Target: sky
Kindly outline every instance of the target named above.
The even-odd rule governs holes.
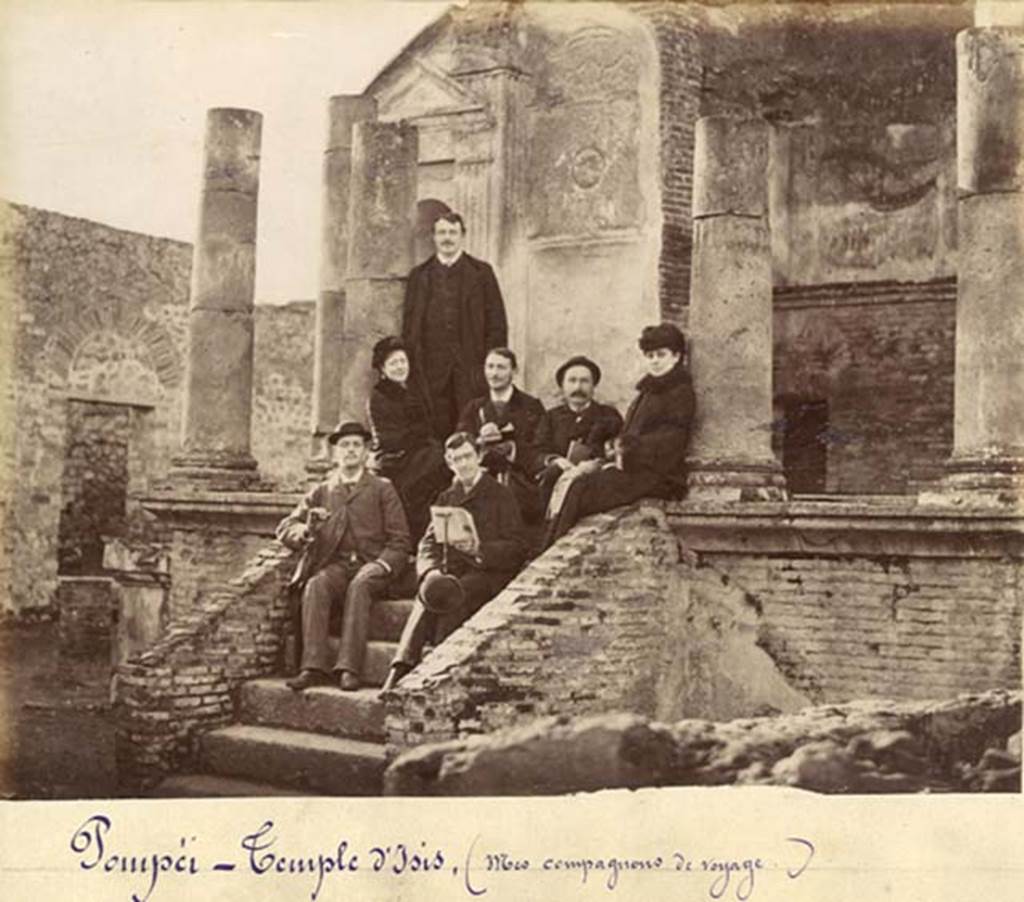
[[[1,0],[0,5],[0,198],[122,228],[192,242],[196,239],[205,110],[218,106],[246,107],[263,113],[256,289],[256,301],[276,303],[316,297],[318,289],[321,160],[325,143],[327,98],[336,93],[358,93],[405,44],[451,4],[444,2],[364,2],[357,0],[270,2],[161,2],[98,0],[63,0],[56,2]]]

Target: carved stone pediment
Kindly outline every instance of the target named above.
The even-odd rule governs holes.
[[[482,101],[459,82],[422,58],[410,57],[401,70],[394,72],[389,82],[377,96],[380,118],[389,120],[402,119],[414,120],[433,117],[478,113],[485,113],[486,109]]]

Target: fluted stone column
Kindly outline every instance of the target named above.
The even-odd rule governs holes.
[[[316,310],[313,392],[311,460],[306,465],[311,474],[319,476],[329,467],[330,461],[325,438],[337,423],[341,403],[345,286],[349,239],[348,225],[353,127],[356,123],[375,119],[376,103],[374,98],[361,95],[340,95],[330,98],[328,108],[328,134],[323,166],[320,284]]]
[[[349,242],[346,275],[340,416],[367,421],[366,402],[375,377],[371,369],[371,347],[382,336],[401,333],[404,285],[413,261],[417,179],[418,135],[416,127],[403,122],[395,123],[362,122],[354,126],[348,228]]]
[[[257,465],[250,452],[254,329],[253,304],[262,115],[250,110],[221,108],[208,110],[205,135],[204,166],[199,228],[194,250],[189,317],[189,340],[180,454],[172,460],[172,477],[179,481],[194,481],[210,489],[240,489],[258,481]]]
[[[958,79],[957,118],[959,261],[956,330],[954,449],[945,480],[946,501],[961,504],[1024,506],[1024,29],[1003,27],[966,29],[957,36]]]
[[[785,482],[771,449],[772,393],[772,262],[768,221],[768,176],[769,125],[763,120],[707,117],[697,121],[693,194],[694,240],[689,317],[692,369],[697,397],[697,410],[690,450],[689,496],[696,500],[765,500],[785,497]]]

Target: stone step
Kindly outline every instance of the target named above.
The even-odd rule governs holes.
[[[413,608],[414,599],[399,599],[397,600],[385,600],[374,602],[371,608],[370,628],[369,635],[371,639],[378,640],[396,641],[400,638],[401,632]]]
[[[182,774],[168,777],[149,793],[151,797],[164,798],[258,797],[301,796],[303,793],[296,789],[278,785],[210,774]]]
[[[204,770],[212,774],[286,786],[313,794],[360,796],[380,794],[386,761],[384,745],[287,729],[241,724],[215,730],[201,736],[200,760]]]
[[[344,692],[336,687],[317,687],[298,692],[288,689],[284,679],[260,679],[247,682],[241,687],[239,711],[239,719],[246,724],[281,727],[297,730],[381,742],[384,737],[384,708],[378,697],[379,691],[376,687],[362,689],[354,692]]]
[[[364,685],[368,687],[381,686],[385,679],[392,659],[397,648],[397,641],[372,640],[367,643],[367,647],[361,679]],[[287,662],[294,662],[294,647],[290,636],[286,643],[285,653]],[[340,639],[332,636],[327,640],[332,656],[336,656]],[[286,668],[286,672],[291,673],[296,672],[290,664]]]

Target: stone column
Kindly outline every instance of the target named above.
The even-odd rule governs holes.
[[[954,448],[947,470],[944,501],[960,504],[1024,506],[1024,28],[972,28],[957,35],[958,78],[957,121],[959,255],[956,336]]]
[[[361,122],[354,127],[348,225],[348,254],[346,271],[340,416],[367,422],[366,402],[375,377],[371,369],[371,353],[374,342],[388,334],[401,334],[404,285],[413,261],[416,208],[418,137],[416,127],[403,122],[393,123]]]
[[[328,134],[323,166],[320,286],[317,303],[314,361],[311,458],[306,469],[317,478],[329,467],[330,458],[324,437],[336,426],[341,403],[342,346],[345,298],[344,285],[349,245],[348,216],[351,174],[352,134],[355,123],[374,119],[376,115],[375,98],[359,95],[340,95],[330,98],[328,109]]]
[[[180,454],[173,459],[171,475],[179,482],[197,482],[205,488],[237,490],[258,481],[257,466],[250,452],[254,326],[253,308],[260,151],[262,116],[255,111],[221,108],[209,110],[207,116],[199,229],[194,250],[189,318],[189,344]]]
[[[690,450],[689,496],[696,500],[768,500],[785,498],[785,482],[771,449],[772,393],[772,262],[768,221],[768,176],[769,125],[763,120],[709,117],[698,120],[696,128],[693,207],[694,240],[689,318],[692,369],[697,397],[697,410]]]

